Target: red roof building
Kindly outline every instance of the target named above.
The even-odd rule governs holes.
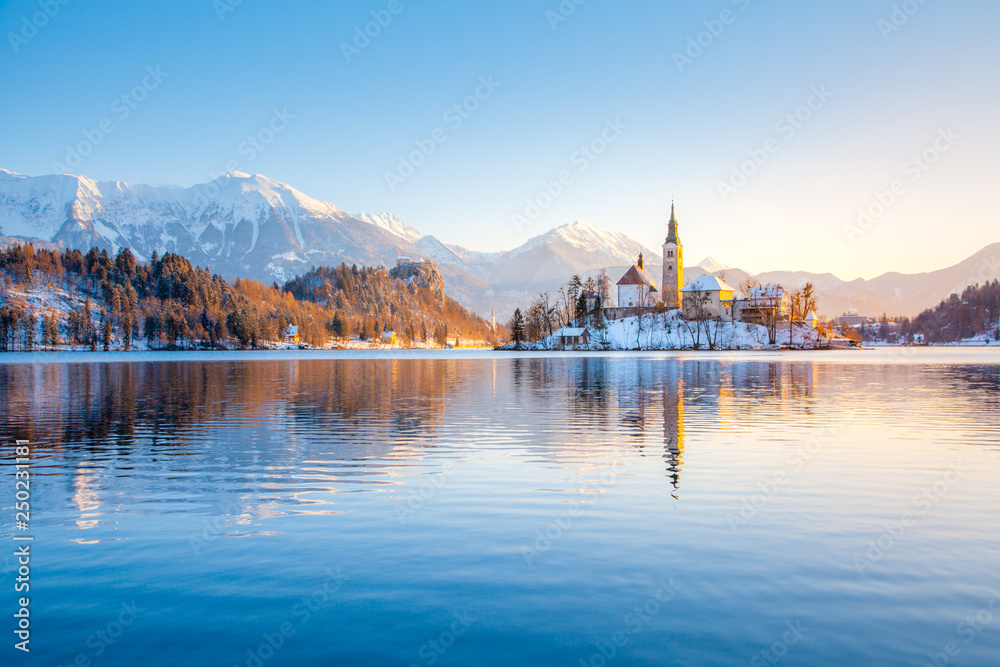
[[[617,284],[618,292],[618,307],[650,307],[656,305],[658,298],[658,289],[654,279],[649,272],[644,269],[644,257],[640,254],[636,265],[631,266]]]

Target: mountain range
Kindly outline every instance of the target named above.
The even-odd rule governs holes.
[[[557,290],[573,274],[592,275],[604,268],[615,282],[642,252],[652,275],[660,275],[659,253],[626,236],[577,221],[557,227],[505,252],[482,252],[447,243],[412,228],[391,213],[348,213],[330,203],[319,201],[290,186],[264,176],[232,171],[208,183],[186,188],[99,181],[76,175],[23,176],[0,168],[0,235],[8,242],[27,240],[83,249],[98,247],[112,252],[127,246],[139,259],[147,259],[154,253],[174,252],[227,277],[241,276],[280,283],[319,265],[349,264],[394,266],[398,257],[434,260],[444,277],[447,294],[484,316],[494,309],[498,318],[507,318],[516,306],[524,306],[540,292]],[[831,274],[779,271],[752,276],[761,283],[778,283],[793,289],[811,281],[816,289],[819,310],[828,317],[845,312],[912,316],[968,285],[1000,277],[1000,246],[999,242],[985,248],[954,267],[921,274],[888,273],[870,280],[844,281]],[[710,272],[737,287],[751,275],[708,258],[684,270],[688,280]]]

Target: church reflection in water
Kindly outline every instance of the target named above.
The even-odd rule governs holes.
[[[587,471],[606,468],[623,455],[660,459],[673,496],[679,495],[686,448],[700,445],[706,437],[726,437],[750,422],[765,423],[791,411],[805,415],[816,406],[813,395],[821,373],[824,383],[844,384],[814,362],[731,361],[701,357],[592,356],[491,357],[482,359],[351,359],[183,363],[170,362],[95,364],[0,365],[0,383],[9,409],[0,413],[0,426],[16,437],[36,442],[36,449],[78,463],[73,484],[81,521],[89,525],[101,514],[95,506],[118,466],[134,469],[139,464],[163,472],[202,470],[206,496],[216,494],[228,480],[234,495],[250,491],[266,493],[282,479],[309,478],[308,488],[358,491],[396,485],[409,466],[424,465],[438,457],[495,456],[501,451],[528,461]],[[261,473],[260,483],[238,476],[230,478],[217,471],[219,460],[241,471]]]
[[[674,490],[675,495],[679,487],[680,473],[683,464],[684,434],[683,378],[677,373],[672,382],[668,381],[667,386],[663,393],[663,412],[664,456],[667,462],[667,468]]]
[[[656,413],[662,405],[662,445],[667,475],[673,488],[674,498],[679,488],[685,442],[684,372],[682,364],[675,362],[651,364],[648,368],[638,367],[634,383],[626,381],[619,393],[622,429],[636,441],[635,447],[645,454],[649,453],[649,437],[657,425]]]
[[[696,359],[681,360],[669,358],[613,365],[605,370],[616,377],[620,429],[644,456],[650,455],[652,448],[662,448],[666,474],[673,488],[672,496],[678,497],[684,460],[686,438],[710,433],[716,436],[738,430],[741,424],[760,421],[764,412],[774,417],[792,411],[807,415],[812,412],[821,366],[811,362],[763,363],[729,363],[716,360]]]

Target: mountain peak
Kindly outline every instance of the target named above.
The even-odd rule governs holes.
[[[600,235],[604,235],[609,233],[591,224],[576,219],[575,221],[564,224],[551,230],[552,233],[558,233],[562,230],[573,233],[584,233]]]
[[[608,232],[588,223],[578,220],[568,223],[566,223],[551,230],[541,236],[559,236],[572,242],[577,240],[584,239],[590,240],[595,238],[599,239],[612,237],[614,233]]]
[[[709,256],[704,259],[700,262],[694,265],[696,267],[703,268],[709,274],[729,269],[730,267]]]
[[[384,212],[379,214],[360,213],[354,214],[356,218],[362,221],[383,229],[412,243],[417,241],[424,236],[421,232],[405,224],[394,214]]]

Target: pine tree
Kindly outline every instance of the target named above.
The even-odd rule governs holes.
[[[511,321],[510,326],[512,338],[515,345],[520,345],[524,338],[524,318],[519,308],[516,308]]]
[[[38,326],[37,318],[33,311],[27,311],[24,315],[21,321],[22,329],[22,343],[24,351],[31,351],[34,349],[35,337]]]
[[[102,338],[102,346],[104,351],[109,351],[112,335],[112,326],[110,316],[110,314],[106,313],[103,321]]]

